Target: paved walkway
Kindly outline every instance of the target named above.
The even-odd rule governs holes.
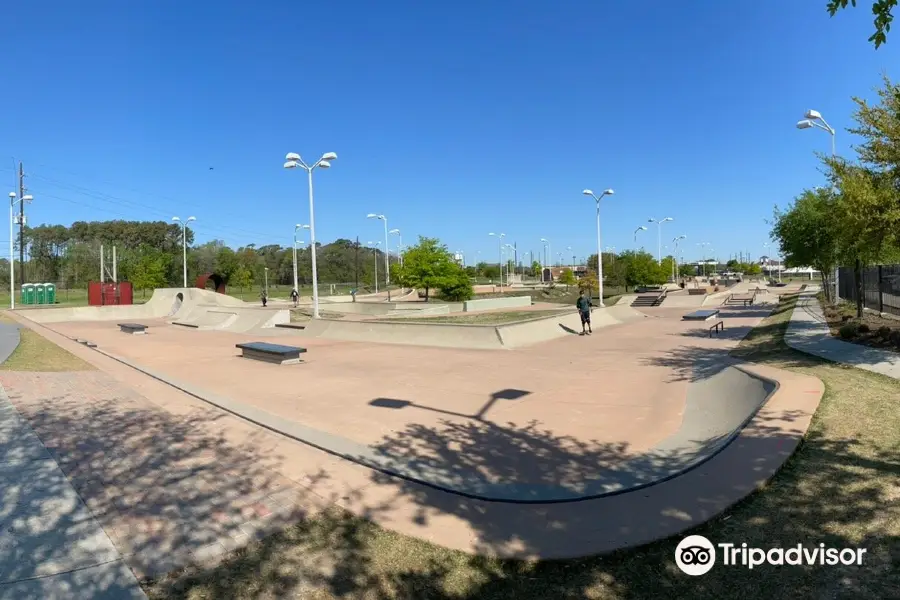
[[[125,564],[112,542],[90,512],[42,443],[8,399],[4,390],[0,386],[0,599],[9,600],[80,598],[112,600],[145,598],[134,575]],[[0,324],[0,354],[5,359],[14,348],[8,346],[10,340],[18,341],[18,332],[13,325]]]
[[[816,295],[819,291],[817,286],[801,293],[785,336],[785,341],[788,346],[796,350],[834,362],[845,364],[900,380],[900,353],[865,346],[843,341],[834,337],[831,333]]]

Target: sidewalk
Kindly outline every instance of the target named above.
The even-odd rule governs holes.
[[[0,387],[0,517],[0,600],[83,598],[110,600],[146,598],[136,579],[107,535],[88,510],[57,464]]]
[[[813,289],[808,289],[800,294],[797,305],[793,312],[785,337],[786,344],[796,350],[834,362],[845,364],[900,380],[900,354],[876,348],[872,348],[840,340],[832,336],[816,296],[819,290],[817,286]]]

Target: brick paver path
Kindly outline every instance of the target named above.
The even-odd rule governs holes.
[[[161,574],[193,560],[206,561],[298,518],[308,506],[321,506],[322,500],[269,467],[256,448],[235,446],[213,428],[219,412],[196,408],[178,416],[160,408],[101,371],[63,373],[1,373],[0,382],[10,397],[139,578]]]

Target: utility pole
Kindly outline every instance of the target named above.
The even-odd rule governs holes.
[[[24,258],[24,239],[25,217],[24,208],[25,204],[24,199],[25,193],[23,164],[20,160],[19,165],[19,203],[20,207],[19,226],[20,270],[19,268],[20,278],[20,286],[24,285],[26,281],[25,265]],[[10,292],[14,293],[12,289]]]

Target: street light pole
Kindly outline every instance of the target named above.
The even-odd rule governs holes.
[[[182,227],[183,255],[183,287],[187,289],[187,276],[186,253],[186,231],[188,223],[196,220],[195,216],[190,216],[186,221],[182,221],[179,217],[176,216],[171,219]]]
[[[633,240],[635,248],[636,250],[637,248],[637,244],[636,237],[638,233],[638,232],[647,230],[647,226],[639,226],[634,230],[633,235]]]
[[[603,295],[603,280],[601,242],[600,213],[600,208],[601,200],[604,196],[611,195],[615,193],[613,189],[607,189],[598,196],[590,189],[585,189],[582,194],[590,196],[596,201],[596,222],[598,258],[598,278],[599,300],[599,306],[604,308]]]
[[[293,239],[294,243],[293,248],[293,278],[294,288],[299,294],[298,273],[298,269],[297,246],[298,242],[297,237],[297,231],[301,229],[310,229],[309,225],[296,224],[294,230]],[[304,243],[301,239],[300,243]]]
[[[398,255],[399,261],[401,268],[403,265],[403,259],[402,248],[403,250],[402,242],[402,238],[400,230],[395,228],[390,230],[389,233],[398,235]]]
[[[545,238],[541,238],[540,240],[543,244],[544,256],[544,263],[551,269],[550,278],[552,282],[552,255],[551,244],[549,240]]]
[[[499,285],[502,289],[503,285],[503,268],[502,264],[503,260],[502,244],[502,240],[506,234],[502,233],[497,234],[492,232],[487,235],[494,236],[498,238],[498,254],[499,264],[498,262],[500,281]]]
[[[337,154],[333,152],[328,152],[312,165],[307,165],[297,153],[288,153],[285,158],[284,168],[288,169],[297,168],[304,168],[308,174],[309,206],[310,218],[309,223],[313,286],[313,319],[319,319],[318,283],[315,232],[313,182],[313,171],[316,167],[325,169],[329,168],[332,161],[337,159]]]
[[[377,219],[383,221],[384,229],[385,255],[385,272],[386,282],[385,286],[388,292],[388,297],[390,300],[390,293],[389,254],[388,227],[387,216],[381,214],[368,213],[367,218]]]
[[[836,153],[835,142],[836,133],[834,128],[827,123],[818,111],[810,109],[805,115],[805,119],[797,122],[796,127],[800,129],[819,128],[829,133],[831,137],[832,147],[832,157],[834,157]]]
[[[661,226],[663,222],[673,221],[673,218],[669,217],[659,220],[655,220],[652,218],[648,219],[648,222],[652,223],[656,223],[658,227],[658,263],[661,264]]]
[[[680,241],[686,239],[687,235],[679,235],[673,239],[674,246],[673,257],[673,271],[672,275],[673,279],[673,282],[677,280],[676,273],[677,275],[678,252],[678,246]]]
[[[378,294],[378,265],[377,248],[380,244],[380,242],[375,242],[369,241],[368,244],[373,250],[374,263],[375,267],[375,278],[374,276],[375,284],[375,293]]]

